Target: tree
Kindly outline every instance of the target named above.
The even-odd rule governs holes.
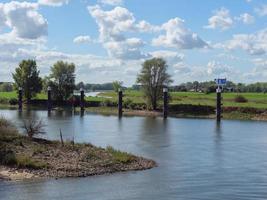
[[[53,98],[58,100],[61,101],[66,100],[70,97],[73,92],[75,88],[75,66],[73,63],[69,63],[61,61],[57,61],[51,68],[51,73],[49,77],[48,85],[52,88],[52,92]]]
[[[37,69],[36,61],[34,60],[24,60],[20,62],[19,67],[15,69],[15,73],[12,74],[15,82],[15,89],[18,90],[20,86],[23,90],[23,91],[24,96],[27,100],[28,103],[32,98],[36,96],[36,94],[40,92],[42,89],[42,80],[39,76],[39,72],[40,73]]]
[[[11,83],[5,82],[1,84],[0,85],[0,91],[3,92],[9,92],[13,91],[13,84]]]
[[[121,81],[115,81],[112,83],[113,89],[116,93],[117,92],[119,91],[120,88],[121,90],[123,82]]]
[[[152,107],[153,110],[156,110],[157,108],[158,101],[162,99],[163,93],[163,88],[169,86],[172,81],[170,76],[167,72],[168,65],[167,67],[166,61],[160,58],[154,58],[149,60],[148,60],[143,63],[141,71],[137,78],[137,83],[141,84],[141,86],[144,92],[149,107]]]
[[[76,90],[85,89],[86,89],[85,86],[86,85],[82,82],[79,82],[76,86]]]

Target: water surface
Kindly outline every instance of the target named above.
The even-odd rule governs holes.
[[[118,149],[126,151],[153,159],[158,163],[159,167],[150,170],[84,178],[30,181],[25,181],[16,183],[10,182],[0,182],[0,199],[15,200],[56,199],[60,200],[107,199],[152,199],[156,200],[167,199],[201,199],[205,200],[256,199],[267,199],[267,123],[263,122],[241,121],[223,121],[219,127],[214,120],[188,119],[180,119],[170,118],[165,121],[161,118],[129,117],[119,119],[115,116],[106,116],[87,114],[82,117],[71,112],[52,112],[50,116],[44,111],[25,111],[21,113],[9,110],[0,110],[0,114],[11,120],[20,127],[22,123],[21,119],[31,117],[42,118],[45,123],[47,132],[46,139],[59,139],[59,130],[61,128],[65,139],[74,138],[76,142],[89,142],[102,147],[111,145]]]

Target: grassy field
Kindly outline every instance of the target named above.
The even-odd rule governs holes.
[[[262,108],[267,109],[267,94],[261,93],[223,93],[223,107],[243,107]],[[170,92],[171,98],[170,104],[183,104],[202,105],[206,105],[215,106],[216,94],[214,93],[209,94],[190,92]],[[124,100],[129,99],[135,103],[145,103],[145,100],[141,91],[134,91],[128,90],[124,92]],[[117,93],[112,91],[108,92],[98,94],[103,97],[85,97],[87,101],[96,101],[101,102],[107,100],[107,98],[103,98],[107,96],[109,100],[116,102],[117,100]],[[16,92],[0,92],[0,99],[6,99],[17,98]],[[249,101],[245,103],[238,103],[234,101],[234,100],[237,95],[241,95],[245,97]],[[47,99],[47,95],[42,93],[37,95],[36,99]]]
[[[266,108],[267,110],[267,94],[259,93],[223,93],[223,106],[227,107],[231,106],[232,107],[245,107],[262,108]],[[214,93],[209,94],[190,92],[172,92],[171,94],[170,92],[171,98],[170,104],[185,104],[202,105],[206,105],[215,106],[216,100],[216,94]],[[125,91],[124,94],[124,99],[130,99],[134,102],[141,103],[141,102],[145,102],[145,100],[142,93],[138,91]],[[238,103],[234,101],[234,100],[237,95],[241,95],[245,97],[248,101],[247,103]],[[101,93],[101,97],[102,96],[112,97],[113,100],[116,100],[117,96],[118,95],[114,92],[104,92],[106,93]]]

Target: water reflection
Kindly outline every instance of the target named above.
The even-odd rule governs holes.
[[[219,125],[213,120],[178,119],[170,118],[163,120],[162,118],[124,117],[120,119],[116,116],[104,116],[86,113],[81,117],[80,112],[64,111],[52,111],[48,117],[47,111],[32,111],[20,113],[14,110],[0,110],[0,114],[10,119],[18,125],[22,122],[22,119],[31,117],[42,118],[47,125],[47,138],[52,139],[59,139],[59,129],[62,129],[64,139],[75,137],[75,141],[92,143],[103,147],[111,145],[118,149],[123,150],[156,160],[159,166],[151,170],[136,172],[122,173],[105,176],[92,177],[81,179],[63,179],[32,182],[6,183],[0,182],[0,199],[11,200],[17,199],[21,200],[48,199],[64,200],[89,199],[101,199],[105,200],[112,199],[152,199],[156,200],[167,199],[203,199],[207,200],[238,199],[246,200],[267,199],[267,146],[266,137],[267,123],[259,122],[222,121]]]

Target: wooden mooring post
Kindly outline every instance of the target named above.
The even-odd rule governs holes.
[[[121,117],[122,117],[123,112],[122,108],[123,98],[123,93],[121,89],[119,89],[118,94],[118,116]]]
[[[47,107],[49,113],[52,109],[52,101],[51,92],[51,88],[52,87],[48,86],[47,91],[47,97],[48,95],[47,103]]]
[[[168,89],[167,88],[163,88],[163,116],[165,120],[168,116]]]
[[[81,111],[84,111],[85,105],[85,100],[84,102],[85,96],[84,90],[82,87],[80,90],[80,105]]]
[[[18,107],[19,111],[22,111],[23,101],[23,91],[21,87],[19,87],[18,92],[18,105],[19,109]]]
[[[216,116],[217,122],[220,122],[221,120],[222,114],[221,116],[222,111],[222,107],[221,109],[222,104],[221,99],[222,101],[222,97],[221,95],[222,91],[220,87],[218,87],[216,91],[217,95],[216,102]]]

